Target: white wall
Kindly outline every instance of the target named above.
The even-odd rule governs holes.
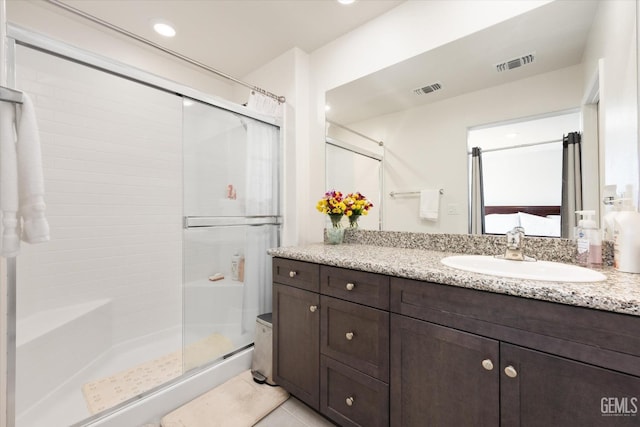
[[[389,230],[446,233],[468,233],[468,177],[467,128],[506,120],[533,116],[554,111],[561,111],[579,106],[582,98],[582,70],[579,65],[515,82],[479,91],[431,104],[376,118],[350,125],[366,134],[382,134],[385,142],[385,192],[383,222],[383,229]],[[444,194],[440,200],[440,218],[437,223],[418,219],[418,197],[388,197],[389,191],[409,191],[429,188],[444,189]]]
[[[602,185],[617,184],[620,193],[628,183],[633,186],[633,194],[637,201],[639,173],[638,168],[638,121],[636,19],[637,2],[625,0],[608,0],[600,3],[600,10],[596,13],[597,18],[592,29],[583,61],[585,65],[585,83],[589,82],[596,72],[600,71],[600,136]]]

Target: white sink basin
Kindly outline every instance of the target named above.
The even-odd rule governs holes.
[[[461,270],[497,276],[536,280],[562,282],[596,282],[606,280],[606,276],[596,271],[578,266],[548,261],[515,261],[496,258],[492,256],[476,255],[449,256],[441,260],[444,265]]]

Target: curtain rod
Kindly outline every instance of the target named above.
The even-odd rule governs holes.
[[[486,153],[506,150],[518,148],[530,147],[535,146],[554,143],[563,142],[563,139],[559,139],[557,140],[553,140],[534,143],[524,144],[498,148],[483,150],[482,151],[483,154]],[[469,150],[466,154],[472,154]]]
[[[326,120],[326,122],[332,125],[343,129],[353,133],[359,136],[375,143],[379,145],[379,146],[383,146],[383,142],[374,139],[357,131],[356,131],[345,126],[329,120]]]
[[[0,101],[22,104],[23,102],[23,96],[22,92],[18,91],[2,86],[0,86]]]
[[[45,0],[49,3],[81,17],[110,29],[163,52],[197,67],[198,67],[260,93],[273,99],[280,103],[285,103],[287,99],[283,96],[279,96],[253,85],[249,84],[221,71],[215,69],[205,64],[188,57],[135,34],[131,32],[71,6],[64,3],[58,0]]]

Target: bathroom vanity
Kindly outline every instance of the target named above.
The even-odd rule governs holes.
[[[566,426],[607,425],[617,426],[640,425],[640,277],[603,268],[608,281],[596,283],[562,283],[510,279],[460,271],[442,265],[440,260],[452,253],[370,245],[311,245],[271,250],[273,269],[274,380],[289,392],[341,426]]]

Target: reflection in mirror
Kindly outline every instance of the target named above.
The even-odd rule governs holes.
[[[517,226],[524,227],[526,235],[549,237],[561,237],[561,216],[563,161],[563,136],[580,128],[580,115],[576,110],[555,115],[477,127],[470,129],[468,135],[468,149],[470,154],[474,147],[481,148],[482,162],[481,178],[484,206],[484,234],[503,234]],[[576,216],[570,211],[568,220]]]
[[[382,171],[382,156],[373,152],[333,138],[326,137],[326,188],[338,190],[345,194],[359,192],[374,205],[365,215],[361,216],[357,222],[358,227],[362,229],[377,230],[381,229],[381,207],[380,203],[381,197]],[[343,226],[349,226],[347,219],[343,217]]]
[[[638,184],[637,89],[635,2],[622,0],[586,1],[553,1],[516,17],[326,92],[327,102],[332,106],[326,118],[385,141],[383,230],[443,233],[467,233],[469,221],[469,179],[467,149],[467,130],[483,125],[571,110],[579,111],[581,126],[563,131],[582,131],[582,170],[595,172],[583,178],[584,209],[601,210],[600,189],[605,185],[617,185],[619,190],[632,183],[636,195]],[[419,199],[415,197],[391,198],[389,192],[417,191],[431,188],[444,188],[438,222],[419,219]]]

